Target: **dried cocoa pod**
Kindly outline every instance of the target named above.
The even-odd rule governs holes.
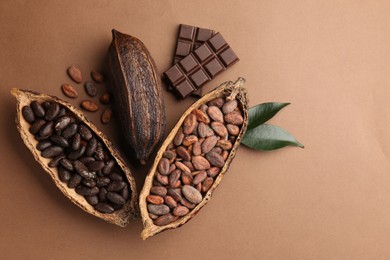
[[[12,88],[11,93],[17,98],[17,103],[16,124],[22,139],[33,155],[35,159],[51,177],[56,185],[66,197],[70,199],[75,204],[85,211],[110,223],[123,227],[127,225],[131,219],[137,218],[139,212],[135,182],[129,169],[126,165],[122,157],[105,135],[96,128],[84,115],[81,111],[67,102],[61,100],[56,97],[37,93],[31,91]],[[49,102],[60,105],[68,109],[72,116],[84,124],[86,128],[94,134],[105,147],[125,175],[130,186],[131,192],[131,197],[121,209],[114,211],[113,209],[105,207],[101,211],[107,213],[102,213],[98,211],[82,196],[76,193],[74,189],[81,181],[81,176],[77,174],[72,175],[80,177],[77,181],[70,179],[73,184],[68,185],[73,188],[69,188],[66,183],[60,180],[58,168],[49,166],[50,158],[44,158],[36,147],[38,142],[30,132],[29,129],[30,125],[24,118],[22,114],[22,108],[29,105],[35,101],[40,103]],[[65,176],[61,175],[67,182],[70,176]],[[60,155],[58,163],[63,157]],[[102,208],[99,206],[96,208]]]
[[[112,76],[114,80],[113,93],[117,112],[123,135],[139,161],[144,164],[154,150],[158,148],[164,136],[166,124],[165,119],[165,110],[160,77],[156,67],[155,63],[145,45],[138,39],[132,36],[121,33],[112,29],[113,39],[108,51],[109,65]]]
[[[237,149],[246,130],[248,122],[248,108],[246,95],[246,91],[242,86],[244,79],[240,78],[235,83],[231,82],[227,82],[222,84],[217,88],[193,104],[182,116],[176,125],[163,143],[147,176],[139,199],[140,209],[144,228],[141,234],[141,238],[145,239],[165,230],[176,228],[184,224],[196,215],[199,210],[210,200],[212,194],[219,184],[222,178],[228,169],[231,162],[235,155]],[[239,109],[242,113],[244,119],[239,132],[226,160],[221,168],[213,167],[211,169],[209,165],[203,165],[204,157],[201,161],[199,155],[192,155],[191,159],[197,163],[193,168],[205,168],[207,171],[196,171],[188,172],[187,167],[182,163],[178,161],[174,162],[177,168],[183,171],[181,178],[182,184],[181,189],[168,189],[168,194],[163,201],[171,209],[176,207],[176,203],[171,203],[172,200],[170,196],[175,196],[174,200],[189,209],[188,214],[180,209],[162,216],[155,220],[150,217],[150,211],[148,211],[148,203],[146,199],[151,193],[151,188],[154,186],[156,173],[159,163],[163,157],[165,151],[172,146],[172,143],[179,130],[180,132],[184,123],[187,126],[193,126],[194,123],[188,120],[195,109],[205,108],[209,101],[222,100],[221,104],[217,103],[221,108],[225,99],[228,100],[237,100]],[[175,213],[180,217],[175,218],[173,217]],[[187,187],[182,194],[178,193],[183,191],[184,187]],[[216,119],[221,120],[220,114]],[[189,198],[193,202],[187,202]],[[186,186],[191,185],[192,189]]]

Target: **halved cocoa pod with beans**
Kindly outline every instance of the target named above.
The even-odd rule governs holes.
[[[231,82],[224,83],[192,105],[182,116],[161,147],[147,176],[139,199],[140,209],[144,228],[141,235],[142,239],[146,239],[162,231],[179,227],[191,219],[210,199],[214,191],[220,183],[236,153],[248,124],[248,101],[246,95],[246,91],[242,86],[245,79],[239,78],[235,83]],[[228,130],[228,127],[237,131]]]
[[[139,214],[137,192],[134,180],[130,171],[119,153],[105,135],[101,132],[85,117],[81,111],[70,104],[55,97],[26,90],[14,89],[10,90],[17,100],[16,124],[22,139],[33,155],[35,159],[50,176],[62,193],[83,210],[106,221],[123,227],[127,225],[131,219],[136,218]]]

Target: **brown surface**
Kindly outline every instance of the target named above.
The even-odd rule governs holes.
[[[0,180],[2,187],[0,191],[0,252],[3,259],[85,259],[109,257],[116,259],[178,258],[187,255],[189,259],[388,259],[390,255],[390,167],[389,163],[390,149],[390,87],[390,33],[389,1],[250,1],[229,3],[225,1],[195,1],[177,6],[180,1],[85,1],[27,1],[2,1],[0,5],[0,75],[1,107],[0,153],[2,157]],[[79,65],[87,79],[90,70],[104,68],[104,60],[113,28],[135,35],[144,41],[153,55],[161,73],[170,67],[178,23],[191,24],[220,31],[242,60],[206,86],[210,89],[223,81],[245,76],[251,105],[267,101],[288,101],[293,103],[271,122],[285,127],[306,145],[306,149],[290,148],[268,153],[257,152],[241,147],[228,172],[210,201],[193,220],[177,230],[167,231],[146,241],[140,239],[141,221],[132,222],[126,229],[117,227],[85,213],[65,198],[35,161],[19,137],[14,123],[15,101],[9,92],[12,87],[23,87],[64,97],[60,89],[62,83],[70,82],[65,69],[72,64]],[[165,93],[168,132],[193,100],[177,101],[170,93]],[[87,113],[89,117],[118,144],[115,125],[100,126],[98,114]],[[132,166],[140,189],[148,168]],[[85,96],[81,85],[77,85],[80,95],[79,101]]]

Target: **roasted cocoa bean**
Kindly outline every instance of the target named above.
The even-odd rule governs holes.
[[[22,113],[23,117],[27,122],[31,124],[34,123],[35,119],[36,119],[33,111],[30,106],[24,106],[22,109]]]
[[[205,179],[202,183],[202,192],[205,193],[210,189],[214,182],[214,179],[211,177],[209,177]]]
[[[119,191],[123,189],[126,185],[127,184],[123,181],[114,181],[110,183],[107,187],[107,191]]]
[[[44,118],[45,114],[46,113],[44,108],[43,107],[40,103],[36,101],[32,101],[30,105],[30,106],[32,109],[36,117],[43,118]]]
[[[227,101],[223,106],[222,109],[223,114],[227,114],[233,112],[237,107],[238,103],[239,102],[235,99]]]
[[[164,215],[169,213],[170,211],[169,207],[166,205],[162,204],[160,205],[148,204],[148,211],[153,214],[156,215]]]
[[[219,167],[222,168],[225,162],[223,158],[220,154],[214,152],[210,152],[205,156],[208,162],[213,166]]]
[[[231,142],[227,140],[218,140],[217,144],[216,144],[217,146],[222,148],[224,150],[228,150],[232,149],[232,145],[233,146]]]
[[[58,170],[58,176],[61,181],[65,183],[66,183],[70,180],[72,175],[71,174],[69,171],[62,167],[59,167]]]
[[[91,195],[97,195],[99,192],[99,188],[97,187],[90,188],[83,185],[78,185],[75,189],[76,193],[78,193],[78,194],[86,196],[86,195],[90,196]]]
[[[181,190],[184,196],[190,203],[199,204],[202,200],[202,196],[200,192],[193,187],[189,185],[184,185]]]
[[[161,186],[154,186],[150,189],[150,193],[156,195],[163,197],[165,197],[167,193],[167,189],[165,187]]]
[[[34,135],[38,133],[43,125],[47,122],[46,121],[42,119],[38,119],[30,126],[29,131],[30,133]]]
[[[233,112],[226,114],[224,117],[225,122],[229,124],[238,125],[242,125],[243,123],[243,116],[242,116],[240,111],[233,111]]]
[[[73,136],[73,135],[77,133],[78,129],[78,124],[74,123],[71,124],[64,129],[61,135],[65,138],[69,138]]]
[[[159,163],[158,167],[158,171],[163,175],[167,175],[169,174],[169,170],[170,164],[168,159],[166,158],[162,158]]]
[[[91,97],[95,97],[97,95],[98,91],[96,87],[92,82],[88,81],[86,83],[85,81],[84,88],[88,96],[89,95]]]
[[[158,217],[158,218],[153,221],[154,224],[158,226],[163,226],[173,222],[178,219],[178,217],[173,215],[169,213]]]
[[[92,70],[90,74],[91,74],[91,78],[97,83],[102,83],[104,80],[104,76],[99,72],[95,70]]]
[[[108,204],[106,203],[99,203],[94,206],[94,208],[98,211],[103,213],[107,213],[109,214],[114,212],[114,208]]]
[[[193,114],[189,114],[186,118],[183,123],[183,133],[186,135],[188,135],[192,133],[194,129],[197,125],[197,120],[195,115]]]
[[[61,131],[67,127],[71,122],[71,117],[67,116],[63,116],[56,120],[56,121],[54,125],[54,128],[56,132]]]
[[[180,217],[183,216],[187,215],[189,213],[189,209],[188,208],[184,206],[178,205],[177,207],[173,209],[173,215]]]
[[[169,208],[175,208],[177,205],[177,203],[173,197],[172,197],[168,195],[164,197],[164,202],[167,206],[168,205]]]
[[[228,134],[228,132],[226,128],[222,123],[218,122],[212,122],[211,125],[212,130],[218,135],[221,137],[226,137]]]
[[[81,183],[82,179],[81,175],[77,174],[74,174],[71,178],[68,183],[68,187],[71,188],[75,188]]]
[[[96,112],[98,110],[98,106],[94,101],[90,100],[83,100],[80,104],[81,108],[82,108],[87,111],[92,112]]]
[[[52,135],[53,131],[53,122],[46,122],[41,128],[39,132],[39,135],[42,137],[48,137],[48,136]]]
[[[182,160],[188,161],[192,158],[191,157],[189,153],[186,148],[182,147],[184,146],[181,146],[177,147],[176,151],[178,155],[182,158],[184,159]]]
[[[120,195],[116,193],[112,192],[108,192],[106,196],[108,200],[112,202],[120,205],[124,205],[126,202],[126,200]]]
[[[68,147],[69,146],[69,142],[63,137],[59,135],[52,135],[50,138],[51,142],[58,145],[64,148]]]
[[[45,149],[41,152],[41,156],[47,158],[52,158],[59,155],[63,152],[63,148],[60,146],[51,146]]]
[[[73,164],[75,169],[83,178],[87,179],[96,178],[96,173],[94,172],[90,172],[86,166],[81,162],[79,161],[75,161]]]
[[[51,146],[53,144],[48,140],[44,140],[39,142],[38,143],[36,146],[36,150],[37,148],[40,152],[41,151]]]
[[[203,111],[199,109],[194,109],[194,111],[192,113],[196,115],[196,117],[197,121],[202,122],[206,124],[209,124],[210,123],[210,119],[206,112]]]
[[[181,162],[176,162],[175,164],[177,168],[185,172],[190,173],[191,173],[191,170],[185,165]]]
[[[214,135],[214,132],[209,125],[206,124],[201,122],[201,123],[198,124],[198,131],[199,137],[206,138],[204,137],[208,137]]]
[[[70,98],[73,98],[74,99],[78,97],[78,93],[75,89],[74,87],[69,84],[66,84],[66,83],[61,86],[61,89],[64,95]]]
[[[111,100],[111,94],[108,92],[103,93],[100,97],[99,100],[102,104],[109,104]]]
[[[175,170],[170,174],[168,178],[169,184],[170,187],[175,188],[175,186],[176,182],[180,179],[181,173],[181,171],[177,169]]]
[[[90,196],[85,196],[85,198],[89,204],[94,205],[98,204],[99,202],[98,196],[94,195]]]
[[[223,114],[219,108],[215,106],[209,106],[207,110],[207,113],[212,120],[214,121],[223,123],[224,121]]]
[[[238,126],[231,124],[227,124],[226,126],[227,130],[230,135],[237,136],[239,134],[240,128]]]
[[[53,102],[51,102],[49,107],[45,114],[45,120],[50,121],[56,118],[60,111],[60,107],[57,103]]]
[[[202,156],[193,156],[192,159],[192,163],[194,166],[196,170],[206,170],[210,168],[210,164],[208,160],[207,160]]]
[[[164,199],[161,197],[157,195],[148,195],[146,198],[147,202],[151,203],[152,204],[159,205],[164,203]]]
[[[193,184],[196,185],[204,181],[207,177],[207,175],[206,171],[201,171],[200,173],[196,175],[193,179]]]
[[[73,65],[69,67],[68,66],[67,72],[70,78],[77,83],[82,83],[83,79],[81,71],[79,68]]]
[[[203,153],[207,153],[213,148],[214,148],[218,141],[218,137],[216,136],[209,136],[211,137],[207,137],[203,142],[201,146],[201,152]]]
[[[110,108],[107,108],[102,112],[101,119],[102,124],[108,124],[111,120],[113,112],[114,111]]]

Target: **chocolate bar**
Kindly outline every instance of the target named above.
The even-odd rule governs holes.
[[[208,29],[187,25],[181,24],[179,28],[179,32],[178,34],[176,48],[173,61],[173,65],[180,61],[194,50],[199,47],[216,33],[214,30]],[[191,93],[195,96],[201,97],[203,93],[202,89],[199,89]]]
[[[232,49],[227,43],[220,33],[217,33],[211,38],[191,53],[177,63],[165,72],[164,75],[170,85],[175,88],[181,97],[184,98],[198,89],[211,80],[217,75],[239,61],[239,59]]]
[[[205,42],[210,39],[214,34],[215,36],[215,31],[208,29],[196,27],[188,25],[181,24],[179,28],[179,32],[177,40],[176,48],[174,57],[173,64],[175,64],[182,59],[199,47]]]

